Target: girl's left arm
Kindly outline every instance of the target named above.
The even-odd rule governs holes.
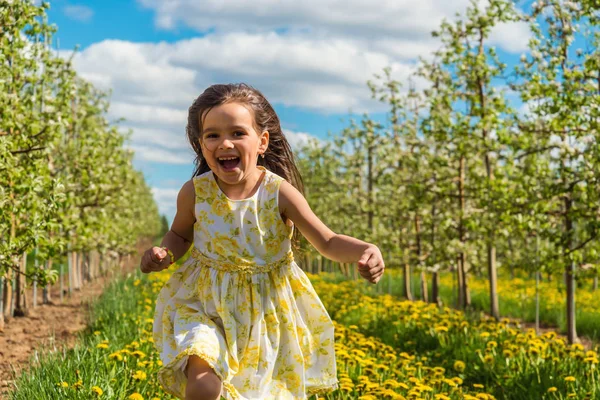
[[[379,248],[373,244],[368,243],[350,236],[335,233],[320,220],[314,213],[306,200],[298,190],[286,181],[281,184],[279,195],[279,210],[284,217],[290,219],[307,240],[325,257],[338,262],[357,262],[361,275],[373,283],[377,282],[383,273],[385,267]]]

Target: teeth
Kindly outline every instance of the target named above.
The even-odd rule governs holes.
[[[217,159],[222,160],[233,160],[239,158],[237,157],[220,157]]]

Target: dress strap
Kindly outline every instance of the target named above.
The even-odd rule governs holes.
[[[213,259],[204,255],[193,245],[191,255],[202,267],[206,267],[225,272],[238,272],[250,274],[269,272],[279,268],[284,265],[291,263],[294,259],[292,250],[290,251],[279,260],[266,264],[260,265],[252,263],[239,263],[237,264],[229,263]]]

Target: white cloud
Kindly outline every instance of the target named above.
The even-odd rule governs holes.
[[[525,22],[512,22],[510,23],[503,23],[498,25],[493,28],[490,37],[490,42],[495,45],[502,47],[505,50],[512,53],[520,53],[528,50],[528,46],[527,48],[529,38],[532,36],[529,28]]]
[[[407,0],[377,0],[373,1],[355,0],[306,0],[300,1],[256,0],[251,2],[244,0],[208,0],[201,2],[190,0],[137,0],[144,6],[156,11],[155,22],[158,27],[165,29],[174,29],[181,23],[202,32],[213,30],[220,32],[239,31],[241,27],[250,32],[265,32],[278,30],[307,32],[325,38],[356,38],[369,41],[376,47],[379,41],[388,38],[408,43],[408,47],[415,43],[430,42],[430,33],[438,28],[443,18],[453,19],[456,12],[463,13],[470,4],[470,0],[425,0],[421,1]],[[528,36],[519,36],[512,31],[506,30],[507,35],[499,35],[497,44],[509,52],[516,48],[521,49]],[[488,2],[481,0],[481,6]]]
[[[308,133],[302,132],[298,132],[286,129],[283,129],[283,132],[292,150],[296,151],[302,146],[306,144],[311,140],[320,140],[314,136]]]
[[[135,152],[135,157],[141,160],[150,161],[155,164],[169,164],[192,165],[195,156],[191,149],[188,151],[168,149],[157,145],[147,145],[138,143],[134,143],[128,146]]]
[[[370,111],[379,106],[371,97],[365,81],[390,65],[397,79],[404,80],[411,72],[414,66],[396,60],[383,52],[371,50],[359,41],[347,40],[322,41],[315,37],[303,35],[284,36],[273,33],[233,33],[212,35],[173,43],[141,44],[112,40],[108,40],[92,45],[74,57],[74,64],[83,77],[105,89],[112,88],[113,115],[120,111],[126,119],[153,121],[172,124],[184,118],[191,103],[206,87],[217,82],[246,82],[260,89],[272,103],[303,107],[322,112]]]
[[[171,222],[176,212],[176,202],[179,189],[167,188],[152,187],[152,192],[155,200],[158,206],[160,213],[166,215]]]
[[[90,8],[86,6],[80,5],[68,5],[62,8],[65,15],[71,19],[83,22],[87,22],[90,21],[94,14],[94,11]]]

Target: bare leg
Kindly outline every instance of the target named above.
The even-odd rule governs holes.
[[[222,387],[222,382],[207,362],[196,356],[190,356],[188,362],[186,369],[187,382],[186,391],[186,400],[219,400],[221,395]]]

